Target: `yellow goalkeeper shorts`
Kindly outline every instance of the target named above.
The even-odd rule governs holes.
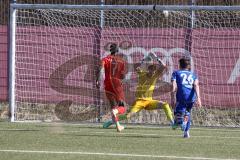
[[[148,110],[153,110],[159,107],[158,106],[159,101],[157,100],[151,100],[141,99],[137,99],[134,103],[130,110],[130,112],[136,112],[134,113],[138,112],[143,109]]]

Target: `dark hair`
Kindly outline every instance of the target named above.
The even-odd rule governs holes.
[[[118,47],[116,43],[112,43],[110,46],[110,50],[111,54],[116,54],[114,53],[118,52]]]
[[[179,61],[180,68],[185,69],[190,68],[191,62],[192,61],[188,58],[181,58]]]

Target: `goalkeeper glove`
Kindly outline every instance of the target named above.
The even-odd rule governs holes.
[[[152,57],[148,55],[149,56],[145,56],[141,61],[142,64],[144,61],[152,61]]]
[[[158,58],[156,54],[151,52],[150,51],[149,56],[151,56],[153,58],[157,59]]]

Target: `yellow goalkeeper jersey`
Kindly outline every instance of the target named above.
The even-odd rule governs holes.
[[[157,73],[156,73],[151,77],[148,76],[146,71],[141,70],[137,72],[138,74],[138,84],[136,90],[136,99],[141,99],[152,100],[153,93],[155,86],[156,83],[158,79],[161,74]]]

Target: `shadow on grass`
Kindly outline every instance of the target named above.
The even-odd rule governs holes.
[[[110,133],[102,134],[86,133],[78,133],[80,134],[72,133],[60,133],[61,135],[68,136],[84,137],[94,137],[101,138],[99,137],[104,138],[147,138],[151,139],[155,138],[159,139],[160,138],[166,138],[165,136],[157,135],[140,135],[139,133],[139,135],[123,133],[119,133],[115,132],[117,133]]]
[[[66,128],[73,128],[82,129],[80,128],[87,129],[102,129],[102,126],[86,126],[88,125],[84,126],[79,125],[81,126],[77,125],[76,126],[72,125],[68,125],[70,126],[66,125],[52,124],[48,124],[50,125],[39,125],[36,127],[45,128],[59,127]]]

